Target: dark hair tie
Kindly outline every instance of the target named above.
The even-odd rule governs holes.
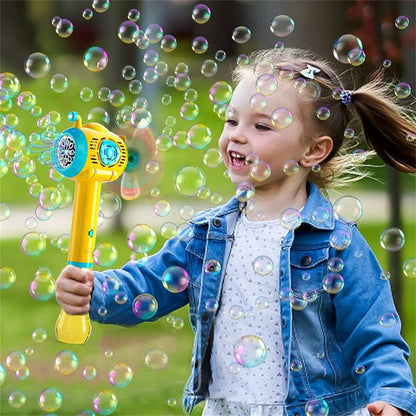
[[[349,90],[342,90],[341,97],[341,102],[346,106],[350,105],[352,101],[352,99],[353,91]]]

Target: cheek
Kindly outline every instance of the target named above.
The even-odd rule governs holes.
[[[219,149],[223,155],[223,157],[226,153],[227,144],[228,142],[228,138],[226,138],[224,134],[221,134],[220,139],[219,137],[218,145]]]

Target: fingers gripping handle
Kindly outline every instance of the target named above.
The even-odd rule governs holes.
[[[98,181],[93,181],[85,182],[77,181],[74,196],[74,203],[70,243],[68,255],[68,264],[83,268],[91,269],[93,264],[92,253],[95,243],[95,233],[99,207],[101,183]],[[72,344],[82,344],[88,341],[91,330],[89,315],[69,315],[62,309],[56,322],[55,331],[56,337],[60,342]]]

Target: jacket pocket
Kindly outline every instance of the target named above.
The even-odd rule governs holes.
[[[313,301],[313,296],[319,296],[323,291],[322,281],[328,270],[329,247],[311,248],[301,248],[303,249],[293,248],[292,247],[290,265],[291,263],[291,288],[296,296],[301,296],[306,300]]]

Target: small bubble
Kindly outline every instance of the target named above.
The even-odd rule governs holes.
[[[246,368],[251,368],[259,366],[265,360],[267,352],[266,346],[263,340],[259,337],[255,335],[245,335],[238,339],[234,346],[234,357],[238,364]]]
[[[129,20],[127,20],[123,22],[118,26],[117,34],[118,38],[124,43],[129,44],[133,43],[138,39],[139,35],[139,28],[137,24],[133,21]]]
[[[153,229],[149,226],[145,224],[138,224],[132,228],[129,232],[127,236],[127,244],[130,249],[137,253],[142,253],[142,254],[150,252],[154,247],[156,243],[157,238],[156,234]]]
[[[207,39],[201,36],[198,36],[192,40],[192,50],[197,54],[202,54],[206,52],[208,48],[209,45]]]
[[[123,362],[120,362],[113,365],[110,369],[108,373],[108,380],[112,385],[116,387],[121,388],[128,386],[132,382],[133,376],[133,371],[130,366]]]
[[[343,250],[347,248],[350,245],[351,241],[351,236],[349,232],[344,230],[334,230],[330,235],[330,245],[337,250]]]
[[[409,84],[405,82],[399,82],[395,87],[394,92],[397,98],[402,99],[404,99],[410,96],[412,90],[410,84]]]
[[[47,339],[47,335],[46,331],[42,328],[36,328],[32,333],[32,340],[37,343],[42,343]]]
[[[92,401],[92,409],[100,415],[109,415],[113,413],[117,408],[118,400],[115,394],[110,390],[101,390],[94,395]]]
[[[145,32],[145,34],[148,40],[151,44],[154,44],[160,42],[163,37],[164,32],[161,26],[157,24],[150,24],[146,27]]]
[[[397,28],[402,30],[407,28],[409,25],[409,18],[406,16],[400,15],[402,16],[398,16],[395,20],[395,25]]]
[[[392,227],[383,231],[380,236],[380,243],[383,249],[389,252],[396,252],[402,249],[405,243],[405,236],[402,230],[396,227]]]
[[[135,315],[139,318],[143,320],[149,319],[153,317],[156,313],[158,309],[158,303],[156,299],[152,295],[144,293],[137,296],[133,301],[132,308]]]
[[[306,416],[328,416],[329,412],[329,407],[327,403],[324,399],[315,399],[317,400],[312,400],[307,402],[305,406],[305,410]]]
[[[355,371],[356,374],[361,375],[365,373],[365,369],[366,370],[364,365],[360,365],[356,366],[354,371]]]
[[[74,27],[71,21],[67,19],[60,19],[60,20],[57,24],[55,30],[59,37],[65,38],[69,37],[73,32],[74,31]]]
[[[57,93],[61,93],[65,92],[68,88],[69,86],[69,82],[67,76],[59,73],[52,76],[50,82],[50,87],[53,91]]]
[[[71,351],[67,350],[63,350],[56,355],[54,362],[54,369],[58,372],[63,375],[69,375],[75,372],[78,366],[78,359],[76,355]]]
[[[365,62],[366,56],[365,52],[362,49],[358,48],[354,48],[348,52],[347,58],[348,62],[349,63],[353,66],[357,66],[361,65]]]
[[[168,364],[168,354],[162,350],[160,349],[155,349],[157,348],[149,350],[145,354],[144,359],[144,363],[146,367],[152,370],[157,371],[163,370]]]
[[[299,165],[297,161],[293,160],[289,160],[285,162],[283,166],[283,171],[287,176],[291,176],[296,175],[299,171]]]
[[[99,13],[103,13],[107,11],[109,9],[110,5],[110,0],[93,0],[92,6],[95,11]]]
[[[270,29],[273,34],[279,37],[285,37],[289,35],[293,32],[295,24],[295,23],[292,18],[286,15],[279,15],[275,17],[274,17],[270,24]]]
[[[403,264],[402,269],[405,276],[409,278],[416,278],[416,258],[408,258]]]
[[[386,327],[392,327],[396,322],[396,317],[394,313],[388,312],[389,313],[385,313],[379,318],[379,322],[381,326]]]
[[[89,8],[85,8],[87,9],[84,9],[82,13],[82,17],[86,20],[90,20],[93,16],[93,11]]]
[[[233,31],[231,36],[233,40],[237,43],[242,44],[246,43],[250,40],[251,36],[251,32],[250,29],[245,26],[237,26]]]
[[[322,283],[324,290],[331,294],[335,294],[340,292],[343,289],[344,285],[344,280],[342,276],[340,274],[331,272],[327,274],[324,278]]]
[[[214,60],[208,59],[203,62],[201,66],[201,74],[202,74],[206,77],[213,77],[218,71],[218,66],[216,62]]]
[[[348,60],[348,55],[353,49],[357,49],[362,50],[363,46],[361,40],[357,37],[351,34],[344,34],[335,41],[333,47],[333,54],[336,59],[340,62],[345,64],[349,63]]]
[[[88,365],[83,369],[82,374],[82,376],[84,379],[89,381],[94,379],[96,377],[97,373],[95,367]]]
[[[286,128],[292,124],[293,118],[292,113],[285,107],[279,107],[272,112],[271,117],[273,125],[278,129],[282,129]]]
[[[192,14],[192,18],[196,23],[201,24],[207,23],[211,16],[211,11],[210,9],[207,5],[203,4],[197,4],[193,9]]]
[[[108,61],[108,56],[105,50],[97,46],[93,46],[86,50],[83,56],[83,62],[85,67],[92,72],[96,72],[101,71],[107,67]]]
[[[176,38],[172,35],[166,35],[162,38],[161,43],[161,48],[163,51],[168,53],[174,51],[177,47],[177,42]]]
[[[35,78],[41,78],[45,76],[49,72],[51,67],[51,63],[48,57],[44,54],[39,52],[35,52],[28,56],[25,60],[24,67],[25,71],[30,77]]]
[[[19,408],[25,405],[27,399],[25,394],[20,390],[14,390],[9,394],[8,399],[8,401],[9,405],[13,408]]]
[[[326,107],[321,107],[316,111],[316,115],[318,119],[323,121],[327,120],[330,116],[330,110]]]

